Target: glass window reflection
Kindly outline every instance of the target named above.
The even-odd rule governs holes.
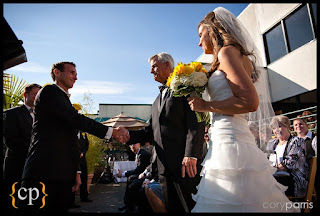
[[[267,33],[265,35],[265,41],[267,46],[268,56],[268,63],[270,63],[278,59],[283,56],[287,53],[286,50],[283,33],[282,28],[283,27],[279,24]]]
[[[309,16],[307,6],[305,5],[297,11],[290,16],[284,20],[287,32],[287,36],[288,40],[289,50],[292,51],[307,43],[313,39],[313,35]]]

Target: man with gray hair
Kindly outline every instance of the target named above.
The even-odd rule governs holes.
[[[152,112],[149,126],[143,129],[129,132],[130,139],[127,144],[140,142],[144,143],[149,140],[154,140],[154,144],[157,156],[157,166],[160,183],[164,197],[166,209],[170,212],[187,212],[191,210],[195,204],[191,197],[191,193],[196,193],[196,186],[200,181],[200,175],[199,175],[202,153],[202,147],[204,140],[204,123],[197,122],[196,114],[191,110],[186,97],[174,97],[166,85],[167,80],[174,67],[174,59],[167,53],[159,53],[149,58],[148,61],[151,65],[151,72],[155,80],[163,85],[159,87],[160,93],[152,105]]]

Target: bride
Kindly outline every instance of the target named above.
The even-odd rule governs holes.
[[[257,66],[259,59],[257,50],[247,31],[231,12],[223,8],[219,7],[212,12],[208,13],[198,26],[200,41],[199,46],[203,49],[205,54],[213,54],[214,58],[210,70],[211,74],[206,91],[209,96],[208,101],[192,97],[188,99],[191,110],[202,112],[210,112],[211,121],[209,150],[203,163],[203,168],[201,172],[202,177],[197,194],[192,197],[197,202],[191,212],[229,212],[300,211],[299,209],[295,209],[284,193],[286,187],[277,182],[273,175],[275,170],[270,164],[266,156],[256,145],[255,140],[248,126],[248,120],[252,115],[256,118],[265,112],[259,104],[259,97],[263,95],[256,90],[255,83],[264,77],[262,73],[258,71]]]

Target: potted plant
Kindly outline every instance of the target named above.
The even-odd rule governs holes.
[[[90,134],[88,134],[89,146],[89,148],[86,154],[87,165],[88,173],[88,192],[92,181],[92,179],[94,175],[94,171],[95,167],[104,166],[102,162],[104,154],[104,146],[103,146],[105,141],[104,140]]]

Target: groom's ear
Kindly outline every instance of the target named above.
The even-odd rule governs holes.
[[[55,68],[53,72],[56,77],[60,74],[60,70],[56,68]]]

